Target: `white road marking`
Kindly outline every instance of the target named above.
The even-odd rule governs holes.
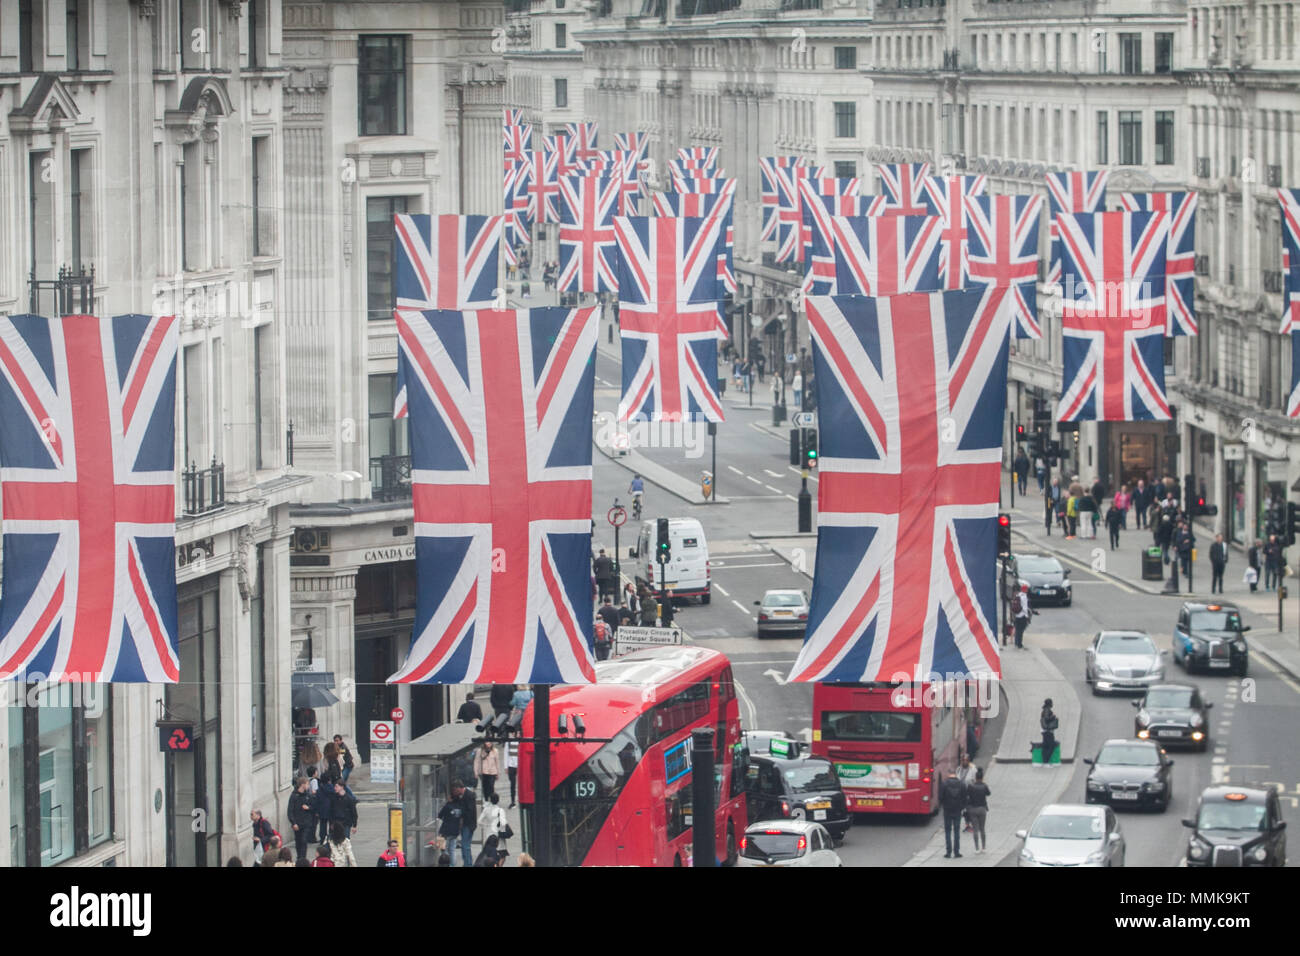
[[[789,466],[789,471],[790,471],[802,477],[802,472],[800,468],[793,466]],[[816,483],[819,480],[816,476],[810,474],[807,479]]]
[[[764,486],[780,495],[785,494],[780,489],[773,486],[769,484]]]
[[[746,479],[756,484],[762,485],[763,483],[758,479],[752,476],[745,475]]]
[[[792,501],[798,502],[798,500],[796,496],[786,493],[784,497]]]
[[[769,669],[764,672],[764,676],[770,676],[779,686],[783,686],[787,684],[786,678],[778,671],[774,669]]]
[[[733,674],[733,682],[738,695],[749,716],[748,726],[752,729],[756,729],[758,725],[756,711],[752,701],[739,681],[734,679]]]
[[[765,473],[774,478],[780,478],[784,477],[782,474],[765,468],[763,469]]]
[[[729,593],[717,583],[713,581],[712,587],[719,591],[724,597],[730,597]]]
[[[748,500],[771,500],[783,497],[790,497],[787,495],[759,494],[761,495],[729,495],[729,501]]]
[[[788,666],[794,663],[797,658],[793,656],[785,659],[750,661],[732,661],[732,667],[751,666],[780,665],[784,665]]]
[[[734,473],[743,476],[744,472],[738,468],[732,465],[727,465],[728,469]]]
[[[763,567],[775,567],[786,566],[789,562],[781,561],[776,562],[748,564],[732,564],[720,562],[715,562],[710,564],[711,568],[740,569]]]
[[[753,617],[750,611],[743,605],[738,601],[732,598],[732,603],[740,609],[747,616]]]

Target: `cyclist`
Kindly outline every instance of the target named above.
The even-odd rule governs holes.
[[[639,518],[641,514],[642,506],[642,497],[644,493],[644,484],[642,479],[639,474],[634,474],[628,490],[632,496],[634,517]]]

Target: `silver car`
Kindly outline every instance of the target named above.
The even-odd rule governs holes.
[[[1094,695],[1114,691],[1145,691],[1149,686],[1163,682],[1165,678],[1164,651],[1159,651],[1149,634],[1138,631],[1107,630],[1099,632],[1086,650],[1085,679],[1090,685]]]
[[[1114,811],[1107,806],[1057,804],[1044,807],[1028,831],[1019,829],[1015,835],[1024,841],[1017,864],[1022,867],[1095,867],[1124,866],[1125,841]]]
[[[798,818],[755,822],[747,828],[741,843],[740,854],[737,862],[740,867],[842,867],[842,862],[835,850],[831,834],[820,824]]]
[[[759,607],[757,619],[757,636],[761,638],[769,633],[785,632],[804,633],[808,621],[809,605],[807,596],[803,591],[795,589],[773,589],[766,592],[762,600],[753,602]]]

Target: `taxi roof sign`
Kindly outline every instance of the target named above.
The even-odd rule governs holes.
[[[1247,795],[1239,792],[1232,792],[1224,795],[1225,799],[1233,801],[1239,801],[1247,799]]]
[[[797,757],[799,753],[799,744],[792,740],[774,737],[769,742],[769,752],[771,756],[786,758],[790,758]]]

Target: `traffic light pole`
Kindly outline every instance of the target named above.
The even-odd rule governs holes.
[[[551,865],[551,821],[550,686],[546,684],[536,685],[533,701],[534,739],[534,774],[533,778],[534,800],[531,838],[535,862],[538,867],[547,867]]]
[[[1015,452],[1016,435],[1015,418],[1015,412],[1010,412],[1010,433],[1012,441],[1011,470],[1010,471],[1011,476],[1010,501],[1010,507],[1014,509],[1015,505],[1015,499],[1017,476],[1015,469],[1015,463],[1016,459]]]

